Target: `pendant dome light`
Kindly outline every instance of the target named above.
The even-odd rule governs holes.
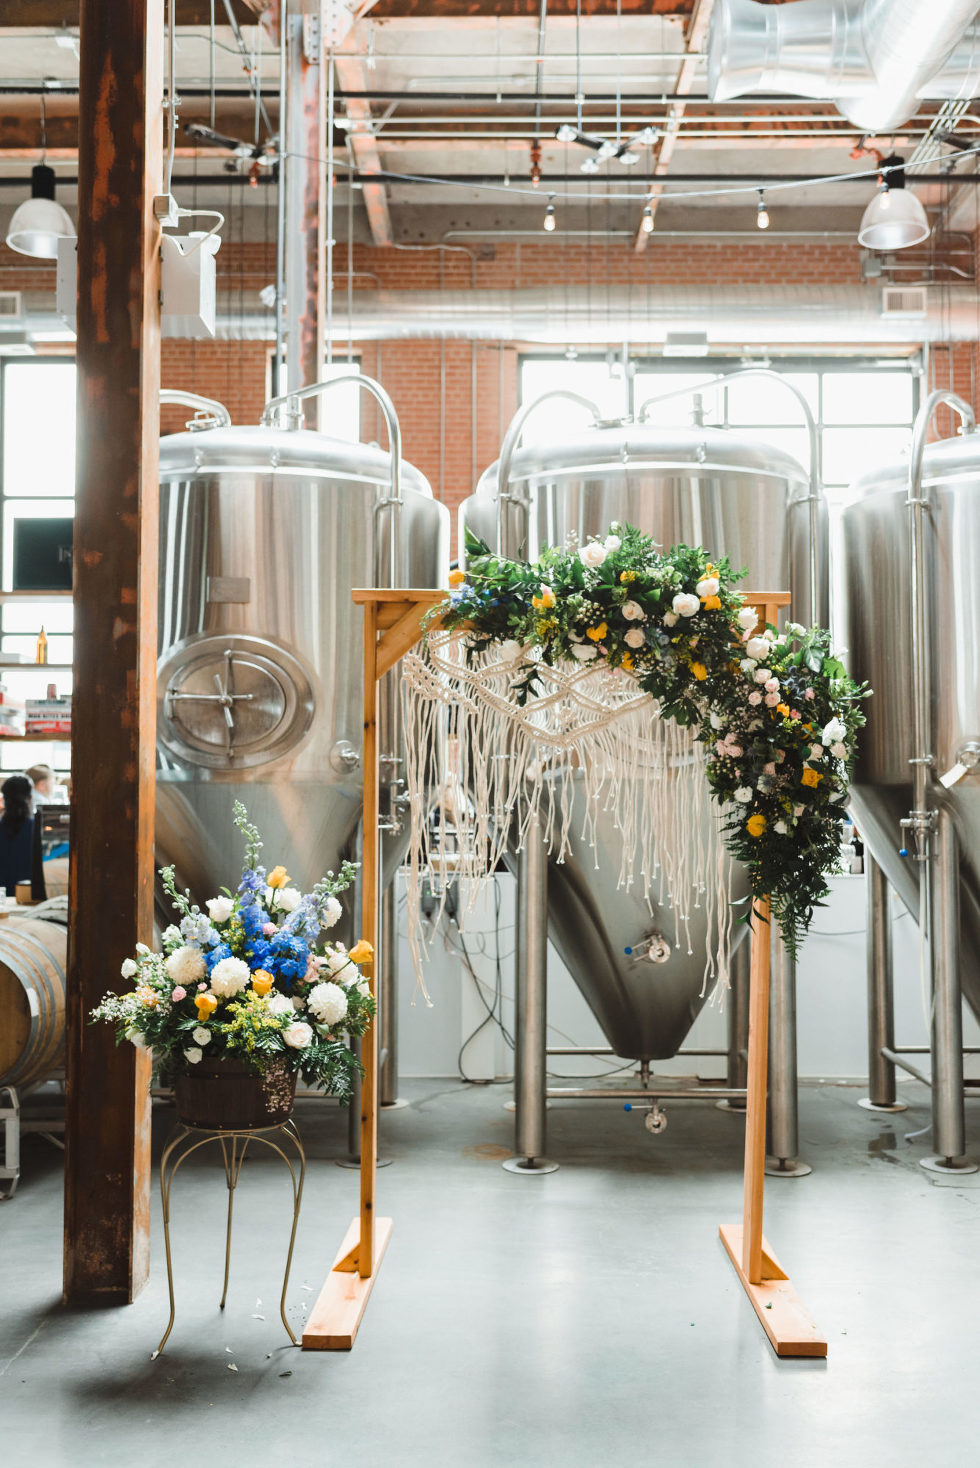
[[[869,250],[889,251],[908,248],[921,243],[929,237],[931,230],[922,204],[906,187],[903,157],[894,154],[882,160],[878,189],[864,212],[858,234],[858,243]]]
[[[57,259],[59,237],[75,238],[76,231],[70,217],[64,208],[55,202],[55,172],[43,162],[46,154],[46,124],[43,91],[41,97],[41,162],[32,168],[31,197],[17,208],[12,216],[6,237],[6,244],[15,251],[25,255],[45,259]]]

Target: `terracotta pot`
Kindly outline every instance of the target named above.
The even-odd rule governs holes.
[[[297,1074],[288,1070],[282,1061],[277,1061],[262,1073],[257,1073],[238,1060],[231,1057],[201,1061],[190,1070],[175,1077],[174,1090],[178,1120],[182,1123],[211,1130],[255,1130],[277,1126],[289,1118],[293,1110],[297,1080]]]

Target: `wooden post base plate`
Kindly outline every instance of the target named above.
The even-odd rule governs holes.
[[[310,1350],[348,1350],[352,1348],[364,1311],[392,1232],[393,1222],[391,1218],[376,1218],[374,1230],[374,1256],[371,1276],[363,1277],[357,1272],[341,1271],[337,1267],[356,1246],[360,1237],[360,1218],[355,1216],[343,1241],[333,1268],[328,1276],[306,1324],[302,1337],[302,1348]]]
[[[757,1285],[750,1282],[742,1267],[742,1225],[722,1225],[719,1230],[721,1238],[750,1300],[777,1355],[781,1357],[827,1357],[828,1343],[820,1334],[788,1278],[778,1264],[767,1241],[763,1238],[763,1281]]]

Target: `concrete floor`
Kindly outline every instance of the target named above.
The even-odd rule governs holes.
[[[801,1154],[815,1166],[811,1178],[767,1184],[767,1234],[831,1347],[828,1362],[777,1361],[717,1239],[717,1224],[740,1216],[742,1123],[708,1106],[676,1104],[666,1133],[655,1139],[615,1104],[568,1103],[550,1112],[550,1149],[562,1169],[548,1177],[514,1177],[501,1169],[513,1126],[503,1090],[429,1081],[402,1084],[411,1106],[383,1117],[385,1150],[395,1163],[380,1173],[380,1212],[394,1215],[395,1233],[353,1353],[316,1355],[289,1348],[277,1316],[288,1224],[288,1180],[276,1159],[247,1161],[238,1198],[229,1308],[218,1313],[225,1193],[218,1153],[187,1166],[174,1191],[178,1319],[164,1355],[150,1361],[168,1313],[157,1190],[151,1280],[134,1307],[71,1312],[60,1306],[61,1158],[42,1138],[25,1139],[21,1191],[0,1209],[0,1456],[5,1468],[171,1468],[175,1464],[391,1465],[395,1468],[604,1468],[607,1463],[814,1468],[945,1468],[974,1458],[980,1176],[938,1180],[915,1165],[928,1139],[903,1139],[929,1120],[924,1089],[907,1087],[911,1110],[890,1118],[859,1111],[855,1087],[806,1087],[801,1098]],[[331,1105],[301,1103],[300,1123],[311,1160],[290,1293],[297,1331],[356,1207],[357,1176],[329,1162],[344,1151],[345,1117]],[[980,1155],[980,1107],[968,1116],[972,1152]],[[154,1118],[158,1148],[173,1118],[163,1107]]]

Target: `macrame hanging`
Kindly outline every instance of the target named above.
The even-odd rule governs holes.
[[[732,863],[722,841],[718,816],[705,775],[703,746],[675,721],[661,718],[657,702],[628,673],[599,661],[543,663],[538,649],[500,643],[476,654],[467,647],[466,633],[432,630],[422,648],[403,659],[406,783],[410,799],[411,835],[407,897],[409,942],[421,992],[429,1003],[423,979],[424,940],[420,917],[423,880],[443,899],[448,882],[458,879],[470,912],[506,851],[522,850],[534,823],[554,859],[561,863],[580,839],[592,848],[598,870],[597,823],[598,812],[608,813],[622,837],[618,886],[642,889],[650,914],[665,908],[673,911],[677,941],[691,953],[691,912],[703,908],[700,926],[706,930],[705,985],[717,981],[720,994],[727,988],[733,922],[731,904]],[[537,662],[536,693],[521,704],[515,691],[529,662]]]

